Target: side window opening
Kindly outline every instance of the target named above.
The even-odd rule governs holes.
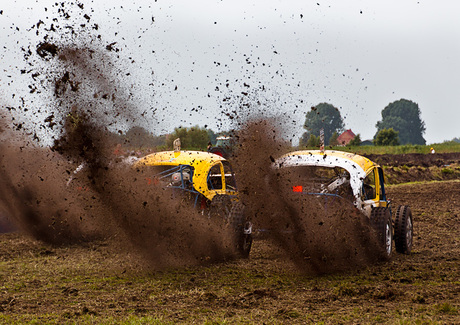
[[[228,161],[224,161],[222,162],[224,169],[225,181],[226,189],[228,190],[232,190],[236,191],[236,183],[235,179],[234,174],[231,167],[229,162]]]
[[[375,199],[376,195],[375,184],[375,170],[372,170],[372,172],[368,174],[364,180],[363,184],[362,193],[364,200],[368,200]]]
[[[157,165],[153,166],[144,166],[138,169],[139,172],[143,174],[149,185],[150,184],[162,184],[165,186],[186,186],[192,183],[194,169],[190,166],[186,165],[173,166],[167,165]]]
[[[280,170],[280,178],[282,186],[289,190],[289,191],[313,194],[332,194],[337,195],[353,201],[353,192],[350,183],[350,173],[343,168],[339,167],[305,166],[294,166],[292,167],[285,167]]]
[[[210,168],[210,170],[207,179],[207,181],[209,189],[213,190],[217,190],[222,189],[222,180],[221,165],[217,164]]]
[[[158,166],[150,166],[143,168],[143,172],[146,174],[146,178],[149,184],[156,184],[161,183],[165,186],[170,186],[188,188],[192,187],[193,181],[193,174],[194,170],[192,166],[186,165],[173,166],[165,165]]]

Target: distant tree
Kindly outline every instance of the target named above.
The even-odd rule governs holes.
[[[142,127],[138,126],[134,126],[126,132],[123,136],[124,144],[131,147],[135,147],[139,148],[144,147],[152,148],[153,147],[157,147],[165,144],[166,136],[155,136]]]
[[[423,145],[427,144],[423,136],[426,128],[424,123],[420,117],[420,110],[418,104],[406,99],[401,99],[392,103],[391,103],[382,110],[382,120],[376,123],[377,131],[375,137],[381,130],[393,128],[394,130],[399,132],[399,139],[401,144],[419,144]]]
[[[179,127],[175,128],[173,133],[168,135],[166,142],[168,148],[171,150],[173,149],[173,141],[178,138],[180,138],[181,144],[181,149],[196,150],[206,150],[208,142],[211,141],[207,130],[198,126],[195,126],[190,128],[183,127]]]
[[[324,135],[325,145],[329,144],[330,138],[334,132],[341,133],[344,128],[344,123],[339,110],[331,104],[325,103],[321,103],[316,106],[311,108],[311,109],[306,115],[304,126],[303,126],[306,131],[303,136],[304,139],[309,139],[311,134],[319,137],[320,131],[323,127],[324,131]]]
[[[300,138],[299,139],[299,147],[303,147],[307,146],[308,139],[307,136],[307,132],[304,132]]]
[[[349,142],[349,146],[360,146],[362,141],[361,140],[360,134],[358,134]]]
[[[306,141],[304,141],[303,135],[299,138],[299,142],[298,147],[301,148],[306,146]]]
[[[393,146],[398,145],[400,144],[399,137],[399,132],[394,130],[393,128],[388,128],[390,129],[383,129],[378,132],[374,140],[374,144],[376,145],[385,146]]]
[[[334,132],[329,140],[329,145],[332,146],[337,146],[339,144],[337,138],[338,140],[338,136],[339,136],[337,132]]]
[[[209,141],[213,144],[215,144],[216,143],[216,139],[218,136],[213,130],[209,129],[207,129],[207,132],[209,137]]]
[[[456,138],[458,137],[452,139],[453,142],[456,142],[460,143],[460,138]]]
[[[312,134],[310,134],[310,136],[306,143],[306,146],[309,147],[319,147],[320,145],[320,137]]]

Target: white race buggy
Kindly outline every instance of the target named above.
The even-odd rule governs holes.
[[[385,180],[383,170],[379,165],[364,157],[356,154],[339,151],[325,150],[306,150],[288,153],[275,161],[275,167],[292,171],[298,177],[290,177],[295,183],[289,185],[295,193],[347,200],[353,204],[355,208],[369,218],[370,223],[377,232],[379,243],[387,257],[391,256],[394,239],[396,251],[400,253],[409,254],[412,248],[413,230],[413,222],[411,208],[405,205],[398,206],[393,219],[390,201],[386,197],[384,184]]]

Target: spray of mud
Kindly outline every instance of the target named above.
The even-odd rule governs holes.
[[[84,211],[84,207],[78,203],[77,198],[70,195],[63,180],[67,178],[70,164],[49,149],[13,146],[2,144],[1,149],[0,173],[1,183],[0,191],[2,199],[1,204],[2,215],[8,219],[9,229],[18,228],[35,237],[52,244],[59,244],[90,240],[96,236],[95,225]]]
[[[3,204],[9,215],[13,216],[19,227],[36,238],[54,244],[64,244],[109,237],[116,240],[119,248],[138,255],[149,269],[222,261],[235,256],[227,230],[220,221],[206,219],[191,208],[172,198],[170,193],[161,188],[149,187],[142,174],[115,160],[112,152],[115,145],[106,126],[115,118],[130,122],[135,120],[135,108],[118,89],[115,82],[104,75],[104,67],[110,66],[110,58],[94,49],[80,48],[51,47],[57,51],[54,55],[56,76],[53,83],[54,113],[47,119],[51,122],[59,119],[63,121],[62,133],[56,140],[52,149],[36,148],[21,148],[5,150],[2,159]],[[302,271],[315,274],[352,269],[376,261],[378,256],[371,233],[360,215],[348,206],[332,205],[325,212],[324,205],[307,196],[292,197],[284,175],[272,168],[273,161],[288,149],[289,145],[281,141],[281,133],[272,119],[245,120],[238,135],[238,148],[234,163],[239,183],[240,196],[256,228],[270,229],[272,239]],[[70,186],[65,186],[75,167],[84,166]]]
[[[121,120],[126,124],[136,120],[136,109],[113,79],[108,77],[113,66],[109,56],[96,49],[58,46],[43,46],[42,42],[37,50],[53,68],[52,93],[53,113],[46,119],[51,127],[62,121],[61,135],[55,139],[52,148],[33,146],[2,147],[1,174],[2,207],[19,228],[33,237],[54,245],[77,243],[100,238],[109,238],[116,243],[115,248],[124,250],[128,255],[137,255],[137,266],[152,269],[224,261],[236,256],[231,240],[231,233],[221,220],[207,219],[191,207],[184,204],[165,189],[148,186],[142,174],[117,160],[113,153],[116,143],[107,127]],[[77,166],[84,166],[79,173],[74,172]],[[50,48],[54,51],[48,55],[44,55]]]
[[[3,142],[1,146],[0,195],[0,209],[15,226],[35,238],[54,245],[81,243],[95,239],[108,238],[129,256],[135,255],[140,266],[146,266],[150,269],[221,261],[236,256],[227,229],[219,220],[210,220],[200,215],[189,206],[184,206],[165,189],[149,187],[142,174],[119,162],[112,153],[120,138],[112,136],[140,123],[138,109],[132,100],[133,94],[125,78],[129,73],[118,69],[115,62],[122,56],[114,41],[107,46],[97,32],[99,27],[81,3],[60,2],[50,7],[55,13],[33,26],[31,32],[43,36],[42,41],[23,48],[26,68],[22,72],[31,75],[30,96],[44,99],[42,107],[28,107],[24,100],[20,106],[11,109],[16,111],[10,120],[2,120],[33,135],[33,139],[26,137],[15,142]],[[27,130],[31,125],[48,131],[54,141],[52,148],[42,145],[40,136]],[[75,174],[78,166],[84,167]]]
[[[339,201],[325,203],[307,195],[293,195],[292,188],[295,176],[284,173],[273,167],[274,159],[285,153],[288,147],[279,137],[279,128],[275,126],[275,119],[255,119],[245,124],[238,137],[239,145],[235,159],[241,199],[245,205],[247,215],[251,218],[256,229],[268,230],[268,237],[285,252],[301,271],[310,274],[320,274],[350,270],[374,263],[382,257],[374,233],[369,227],[366,219],[351,206]]]
[[[52,149],[38,146],[10,146],[2,144],[0,179],[1,208],[19,228],[36,238],[57,245],[110,237],[118,243],[117,247],[129,254],[134,253],[151,268],[196,264],[225,260],[235,256],[226,228],[219,221],[204,218],[191,208],[172,198],[170,193],[161,188],[149,187],[142,174],[115,160],[111,152],[115,144],[108,129],[121,121],[126,125],[135,124],[137,108],[129,101],[130,95],[113,72],[114,66],[109,55],[101,50],[96,39],[90,37],[87,45],[66,46],[66,42],[54,42],[49,33],[63,33],[51,23],[42,42],[33,50],[26,51],[26,62],[35,52],[48,68],[43,71],[32,73],[32,78],[38,82],[32,88],[36,94],[41,86],[46,94],[51,88],[49,113],[43,126],[54,129],[60,125],[62,132],[57,138]],[[365,224],[353,210],[343,206],[330,206],[328,211],[324,211],[324,205],[307,197],[293,198],[285,182],[286,176],[272,169],[272,162],[285,151],[288,145],[279,140],[280,132],[269,119],[245,121],[239,136],[238,154],[234,162],[239,182],[240,196],[255,227],[272,229],[271,237],[303,271],[315,274],[356,268],[376,260],[376,247]],[[60,17],[67,20],[69,15],[63,4],[58,6]],[[72,40],[82,32],[71,29],[67,38]],[[84,166],[78,175],[73,173],[77,166]],[[105,47],[109,54],[114,49],[111,43]],[[75,179],[67,186],[68,180],[71,176]],[[251,116],[247,108],[243,115]],[[90,28],[97,30],[97,23]],[[83,5],[76,4],[83,11]]]
[[[200,263],[221,261],[233,257],[233,247],[224,224],[219,220],[209,219],[199,214],[190,206],[173,197],[171,192],[161,187],[149,186],[143,176],[142,172],[120,163],[116,163],[111,157],[107,143],[106,132],[80,112],[78,125],[67,124],[65,135],[60,140],[55,149],[75,160],[83,160],[84,166],[84,172],[83,184],[88,187],[89,191],[97,195],[97,201],[103,208],[104,214],[98,216],[98,220],[103,220],[111,228],[119,232],[123,241],[131,243],[131,247],[142,253],[150,267],[158,268],[170,266],[187,265]]]

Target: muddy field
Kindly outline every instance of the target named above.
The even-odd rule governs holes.
[[[370,159],[382,165],[389,166],[401,166],[405,165],[409,167],[416,166],[420,166],[427,167],[434,166],[441,167],[460,163],[460,153],[456,152],[451,153],[446,153],[424,154],[417,153],[399,154],[393,154],[395,155],[387,154],[375,154],[365,155]]]
[[[394,255],[391,261],[374,264],[347,272],[340,272],[319,276],[307,275],[301,272],[268,240],[256,239],[249,259],[232,261],[205,266],[195,266],[152,272],[142,268],[135,254],[130,255],[116,250],[112,240],[92,242],[86,244],[56,247],[48,245],[19,233],[0,234],[0,323],[35,323],[162,323],[252,324],[306,323],[345,324],[381,323],[396,324],[454,324],[460,321],[460,224],[459,213],[460,184],[457,180],[392,186],[387,190],[395,208],[399,204],[408,204],[413,208],[415,231],[414,248],[411,255]]]
[[[447,153],[425,154],[411,153],[413,154],[381,155],[367,155],[368,158],[383,166],[387,179],[387,183],[396,184],[409,182],[426,181],[453,180],[460,178],[460,153]]]
[[[281,117],[270,122],[253,111],[272,112],[274,103],[260,103],[265,86],[241,93],[219,92],[216,98],[224,97],[220,115],[228,117],[238,131],[240,159],[235,161],[241,198],[255,221],[280,229],[285,223],[310,236],[284,237],[279,230],[276,237],[256,238],[249,259],[237,259],[223,221],[205,220],[192,209],[173,200],[161,189],[148,188],[144,178],[119,164],[113,153],[123,134],[140,123],[147,123],[152,134],[163,129],[155,104],[149,111],[139,111],[129,65],[123,62],[123,44],[100,36],[98,23],[89,16],[91,9],[78,2],[56,3],[28,30],[41,40],[20,46],[25,64],[21,74],[30,78],[23,85],[30,98],[22,100],[7,107],[9,113],[0,119],[0,303],[0,323],[177,324],[232,324],[387,323],[391,324],[460,323],[460,255],[459,240],[460,154],[368,156],[384,166],[389,185],[388,194],[395,206],[408,203],[413,209],[415,234],[412,255],[395,255],[390,261],[376,262],[370,235],[357,218],[345,223],[348,212],[339,211],[338,218],[324,222],[314,208],[294,209],[280,199],[282,193],[269,166],[288,146],[279,139],[284,131]],[[151,92],[157,97],[170,90],[154,87]],[[152,84],[164,85],[152,69]],[[216,89],[230,87],[227,82],[216,85]],[[167,109],[163,114],[179,114]],[[34,130],[38,124],[43,134]],[[83,171],[75,174],[80,165]]]

